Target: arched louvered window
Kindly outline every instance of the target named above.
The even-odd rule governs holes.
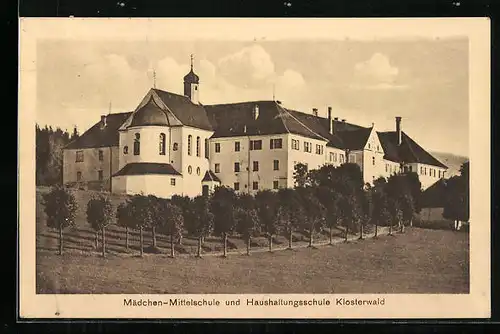
[[[199,157],[200,157],[200,137],[198,136],[196,140],[196,156]]]
[[[164,133],[161,133],[159,137],[159,154],[161,155],[165,155],[166,139],[166,137]]]
[[[188,155],[192,155],[192,135],[188,135]]]
[[[134,145],[134,155],[139,155],[140,153],[140,134],[138,133],[135,134]]]

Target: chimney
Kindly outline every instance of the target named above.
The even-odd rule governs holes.
[[[105,115],[101,115],[101,128],[102,128],[106,127],[107,123],[107,116]]]
[[[328,115],[329,129],[329,133],[332,134],[334,133],[334,126],[332,118],[332,108],[330,107],[328,107]]]
[[[248,126],[244,125],[243,130],[244,133],[248,132],[247,131],[247,127]]]
[[[402,141],[402,136],[401,123],[401,119],[403,119],[399,116],[398,116],[394,119],[396,119],[396,126],[397,142],[398,146],[401,145]]]
[[[281,105],[282,102],[279,100],[278,100],[275,102],[279,105]]]
[[[254,107],[253,112],[253,117],[255,121],[259,116],[259,106],[256,104]]]
[[[340,119],[337,117],[335,117],[334,120],[337,121]]]
[[[346,121],[346,119],[342,119],[342,122],[345,123]]]
[[[318,116],[318,109],[317,108],[313,108],[312,111],[314,116]]]

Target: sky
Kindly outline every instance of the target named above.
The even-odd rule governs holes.
[[[189,70],[190,54],[194,54],[194,69],[200,78],[200,102],[204,104],[224,103],[254,100],[271,100],[274,96],[286,107],[310,113],[317,107],[319,114],[326,117],[327,107],[332,106],[333,116],[364,126],[374,125],[378,131],[395,130],[395,116],[402,116],[402,129],[429,151],[438,151],[468,156],[469,82],[468,39],[457,37],[439,38],[381,38],[374,40],[360,40],[352,39],[332,40],[305,38],[298,40],[268,40],[261,38],[254,40],[147,40],[81,40],[56,38],[42,39],[37,42],[36,74],[37,82],[36,121],[42,126],[46,124],[70,130],[76,125],[81,133],[98,121],[102,114],[133,111],[154,83],[153,70],[156,75],[156,88],[182,94],[184,76]]]

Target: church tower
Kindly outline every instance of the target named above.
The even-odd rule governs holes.
[[[193,70],[193,55],[191,55],[191,68],[189,73],[185,76],[184,77],[184,95],[188,97],[192,102],[193,103],[198,104],[199,102],[199,79],[198,75],[195,74]]]

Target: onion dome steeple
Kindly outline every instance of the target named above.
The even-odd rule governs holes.
[[[186,75],[184,77],[184,95],[190,98],[192,102],[197,104],[199,100],[198,97],[198,93],[199,79],[198,75],[195,74],[193,68],[193,56],[191,53],[190,72]]]

